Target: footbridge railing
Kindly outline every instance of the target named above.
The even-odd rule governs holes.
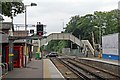
[[[47,37],[40,40],[40,46],[42,46],[48,42],[52,40],[69,40],[81,47],[84,47],[86,44],[94,56],[94,50],[92,46],[88,40],[81,40],[69,33],[53,33],[47,36]]]

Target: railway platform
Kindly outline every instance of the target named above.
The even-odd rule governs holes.
[[[115,65],[119,65],[120,67],[120,61],[118,60],[113,60],[100,58],[78,58],[81,59],[89,60],[96,61],[109,64]]]
[[[93,61],[100,62],[108,64],[117,65],[115,66],[119,65],[120,67],[120,60],[114,60],[101,58],[95,57],[90,58],[88,57],[82,57],[76,56],[78,57],[74,56],[66,56],[68,55],[64,56],[65,57],[72,58],[76,58],[80,59],[89,60]]]
[[[18,79],[23,80],[21,79],[25,80],[29,80],[27,79],[34,80],[45,79],[49,80],[47,79],[51,80],[52,78],[52,80],[58,78],[63,80],[64,78],[62,75],[50,60],[51,59],[44,59],[38,60],[32,59],[32,61],[28,64],[26,68],[14,68],[14,70],[9,72],[8,73],[7,75],[3,75],[3,76],[2,80],[11,80]]]
[[[58,78],[63,80],[64,78],[62,75],[55,66],[50,60],[51,59],[44,59],[44,65],[43,63],[44,69],[43,68],[44,71],[43,78],[48,78],[55,79],[56,78],[57,79]]]
[[[49,58],[38,60],[37,61],[34,57],[32,60],[27,66],[26,68],[14,68],[14,70],[7,73],[9,74],[5,75],[4,75],[2,80],[11,80],[18,79],[23,80],[21,79],[26,80],[38,80],[42,79],[49,80],[54,80],[58,79],[60,80],[64,80],[68,78],[74,78],[74,77],[79,79],[80,77],[81,75],[83,79],[83,76],[85,79],[87,74],[87,78],[96,78],[96,76],[100,76],[100,78],[103,77],[107,78],[111,77],[114,78],[114,75],[118,77],[120,77],[119,74],[118,66],[105,64],[103,63],[99,63],[100,61],[98,60],[105,61],[104,59],[90,58],[81,58],[75,59],[77,58],[73,57],[71,59],[66,57],[66,58],[62,56],[58,58],[53,58],[47,59]],[[91,75],[85,72],[87,71],[92,74],[94,75]],[[115,61],[113,61],[114,65],[116,63],[117,65],[117,62]],[[104,76],[103,73],[106,75],[110,75],[108,76]],[[86,63],[87,63],[87,65],[83,65]],[[66,70],[69,69],[70,69],[70,71]],[[101,75],[98,74],[101,72]],[[70,76],[70,75],[74,75],[75,76]],[[110,71],[111,73],[108,72]],[[64,66],[63,64],[64,62]],[[78,76],[79,74],[80,76]]]

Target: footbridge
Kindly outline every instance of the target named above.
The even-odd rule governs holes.
[[[45,38],[40,39],[40,47],[52,40],[69,40],[81,47],[85,48],[87,45],[87,49],[88,47],[89,49],[94,56],[94,50],[92,46],[88,40],[81,40],[69,33],[53,33],[49,35]]]

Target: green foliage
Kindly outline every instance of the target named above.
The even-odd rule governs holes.
[[[0,3],[0,4],[2,4],[2,13],[4,16],[7,16],[9,17],[12,18],[12,14],[13,14],[13,16],[16,16],[17,14],[23,13],[23,10],[24,10],[24,4],[22,2],[2,2],[2,3]],[[12,13],[12,12],[14,12]],[[13,11],[12,11],[13,10]]]
[[[68,23],[65,31],[66,32],[72,33],[73,35],[79,38],[79,34],[80,36],[80,38],[83,39],[88,39],[92,44],[92,37],[91,33],[94,32],[95,38],[96,43],[98,43],[99,31],[100,27],[101,27],[103,31],[102,30],[102,35],[110,34],[120,32],[118,31],[119,29],[119,24],[118,26],[119,22],[118,21],[119,17],[118,13],[120,13],[120,11],[118,10],[113,10],[109,12],[94,12],[94,14],[88,14],[84,16],[78,16],[78,15],[71,18],[70,22]],[[102,27],[104,26],[107,27],[103,29]],[[98,28],[93,27],[95,26],[98,26]]]
[[[62,48],[66,47],[65,46],[65,41],[61,41],[57,40],[58,41],[52,40],[54,41],[50,41],[47,46],[46,48],[49,52],[52,51],[60,52],[61,53]]]
[[[95,39],[95,43],[99,43],[99,34],[100,36],[99,32],[101,28],[102,29],[101,32],[102,30],[101,34],[104,35],[115,33],[120,32],[120,10],[111,10],[113,11],[105,12],[99,12],[97,11],[93,13],[95,14],[88,14],[84,16],[81,16],[77,15],[73,17],[71,17],[71,18],[67,25],[66,26],[65,32],[63,33],[70,33],[77,37],[78,38],[80,37],[81,40],[85,40],[85,39],[90,41],[92,44],[92,34],[91,34],[93,31]],[[52,40],[48,46],[50,49],[51,47],[51,50],[59,51],[63,48],[66,47],[70,47],[70,41],[53,41],[52,43]],[[96,25],[99,28],[95,28]],[[105,28],[102,27],[105,26]]]

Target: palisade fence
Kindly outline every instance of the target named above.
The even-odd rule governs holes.
[[[85,56],[84,53],[83,53],[78,49],[73,49],[67,48],[63,48],[62,51],[63,54],[66,55],[75,56],[79,56],[80,57]]]

